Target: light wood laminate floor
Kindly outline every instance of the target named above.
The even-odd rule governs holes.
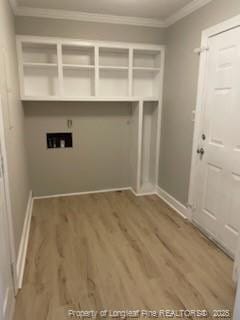
[[[234,300],[234,287],[232,281],[233,262],[227,256],[190,224],[184,220],[156,196],[135,197],[130,191],[118,192],[35,200],[34,205],[23,287],[18,293],[14,320],[57,320],[66,319],[64,313],[68,306],[83,310],[100,310],[104,309],[121,310],[147,309],[151,310],[170,309],[232,309]]]

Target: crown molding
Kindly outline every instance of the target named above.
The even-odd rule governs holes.
[[[16,15],[16,11],[18,6],[17,1],[18,0],[9,0],[9,3],[11,7],[14,14]]]
[[[206,5],[212,1],[214,0],[193,0],[192,2],[182,8],[177,12],[165,20],[164,21],[165,27],[168,27],[172,25],[183,18],[189,15],[195,11]]]
[[[56,9],[45,9],[25,7],[18,7],[15,12],[17,16],[25,16],[43,18],[62,19],[82,21],[91,22],[103,23],[120,24],[129,25],[150,27],[159,28],[165,27],[165,23],[162,21],[157,19],[153,19],[137,17],[131,17],[112,15],[96,14],[83,12],[62,10]]]
[[[102,23],[118,24],[138,26],[157,28],[164,28],[168,27],[172,25],[178,21],[209,3],[214,0],[194,0],[189,4],[180,9],[179,11],[164,20],[153,19],[149,18],[135,17],[130,17],[114,15],[109,15],[89,13],[85,12],[72,11],[56,9],[47,9],[26,7],[22,7],[17,5],[17,0],[9,0],[16,16],[21,16],[41,18],[60,19],[91,22]]]

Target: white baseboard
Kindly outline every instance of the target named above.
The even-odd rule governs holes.
[[[168,194],[168,193],[158,186],[156,194],[165,202],[175,211],[185,219],[188,219],[187,211],[187,207],[186,207],[172,196]]]
[[[19,290],[22,286],[22,284],[23,278],[27,252],[28,242],[30,230],[31,220],[32,214],[33,202],[32,191],[30,191],[29,196],[27,207],[26,211],[24,224],[20,243],[16,267],[17,283]]]
[[[40,196],[33,197],[33,200],[38,199],[46,199],[51,198],[66,197],[73,196],[84,195],[91,194],[104,193],[120,191],[124,191],[131,190],[132,192],[132,188],[130,187],[124,187],[120,188],[104,189],[92,191],[77,192],[75,193],[56,194],[52,195]]]
[[[10,320],[14,319],[13,318],[15,306],[15,299],[14,292],[13,288],[8,288],[7,293],[6,291],[6,296],[4,297],[3,306],[2,315],[3,313],[3,319]]]
[[[138,193],[131,187],[128,189],[132,191],[131,192],[137,197],[144,196],[153,195],[157,193],[153,191],[154,192],[146,192],[140,193],[142,192]]]

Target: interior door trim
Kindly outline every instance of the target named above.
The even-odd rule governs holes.
[[[15,295],[17,294],[18,289],[16,273],[16,254],[14,242],[13,220],[12,219],[12,210],[10,196],[9,182],[8,169],[7,155],[6,150],[6,144],[4,128],[3,113],[2,98],[0,94],[0,138],[2,149],[2,154],[4,166],[3,179],[4,177],[4,184],[6,196],[7,216],[8,230],[10,246],[10,255],[12,268],[13,284]]]

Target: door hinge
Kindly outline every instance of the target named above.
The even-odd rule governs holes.
[[[1,166],[2,172],[4,175],[4,160],[2,156],[1,157]]]
[[[11,263],[10,267],[12,279],[14,280],[15,278],[14,265],[15,264]]]
[[[198,48],[195,48],[194,51],[195,54],[199,54],[199,55],[204,52],[208,51],[211,49],[208,47],[202,47]]]
[[[4,175],[4,163],[3,158],[4,157],[0,156],[0,177],[3,177]]]

